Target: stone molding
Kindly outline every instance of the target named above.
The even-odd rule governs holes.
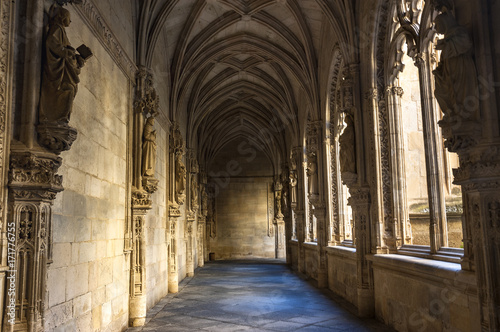
[[[98,9],[94,4],[92,0],[82,0],[80,5],[75,5],[74,7],[90,29],[98,39],[118,66],[129,79],[131,82],[135,82],[135,76],[137,69],[137,67],[121,45],[106,22]]]

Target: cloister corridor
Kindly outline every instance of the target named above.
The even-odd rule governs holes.
[[[245,259],[241,260],[212,261],[197,270],[194,277],[184,279],[179,286],[179,293],[166,296],[154,307],[148,311],[146,323],[144,327],[128,328],[127,332],[145,331],[170,332],[185,331],[311,331],[317,332],[328,331],[378,332],[394,331],[373,319],[361,319],[352,314],[345,303],[335,302],[331,293],[323,292],[290,270],[281,259]]]

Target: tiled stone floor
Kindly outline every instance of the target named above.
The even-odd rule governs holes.
[[[242,260],[240,261],[222,261],[210,262],[196,272],[195,277],[184,279],[177,294],[169,294],[148,312],[146,326],[139,328],[129,328],[126,332],[145,331],[299,331],[378,331],[394,331],[374,320],[361,320],[342,307],[328,296],[294,274],[282,262],[273,260]]]

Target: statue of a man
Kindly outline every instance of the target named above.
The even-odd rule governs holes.
[[[346,125],[344,129],[342,134],[339,139],[340,151],[339,150],[340,158],[340,168],[342,173],[356,173],[356,157],[355,140],[355,136],[354,121],[352,115],[347,112],[345,114],[345,120]]]
[[[297,203],[297,174],[295,171],[291,171],[290,173],[290,177],[291,195],[291,203]]]
[[[275,214],[276,218],[283,218],[281,201],[282,199],[282,192],[280,191],[276,191],[275,194],[275,207],[276,209]]]
[[[192,174],[191,177],[191,203],[193,210],[197,210],[199,206],[198,201],[198,184],[196,178],[197,175],[196,174]]]
[[[310,155],[308,159],[307,170],[308,180],[308,184],[309,194],[313,195],[318,194],[318,181],[317,164],[317,160],[316,155]]]
[[[478,91],[477,74],[474,62],[471,54],[473,46],[471,39],[466,28],[460,26],[451,13],[444,8],[444,12],[436,17],[435,22],[435,27],[437,32],[444,35],[444,38],[438,41],[435,49],[442,50],[441,57],[438,67],[433,72],[435,76],[435,96],[444,114],[443,122],[449,120],[450,116],[458,115],[464,119],[474,120],[473,116],[477,115],[477,102],[466,105],[469,98],[478,98]]]
[[[177,153],[176,158],[176,162],[175,166],[176,170],[176,183],[177,201],[178,203],[183,204],[185,196],[185,188],[186,174],[186,170],[185,166],[182,161],[182,155]]]
[[[156,142],[156,130],[154,130],[154,117],[151,116],[147,119],[144,127],[143,136],[142,174],[142,175],[146,177],[150,177],[154,176],[155,171],[156,159],[156,151],[157,147]]]
[[[43,71],[39,118],[41,123],[51,123],[68,124],[72,110],[74,98],[77,92],[77,85],[80,81],[78,76],[85,62],[84,58],[70,45],[66,33],[65,28],[69,26],[71,21],[70,17],[70,13],[67,9],[59,8],[50,22],[45,45],[45,60]]]

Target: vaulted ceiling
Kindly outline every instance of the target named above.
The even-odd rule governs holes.
[[[225,144],[236,138],[242,138],[258,146],[279,165],[279,158],[285,158],[288,141],[299,142],[301,138],[300,122],[308,116],[314,119],[320,103],[318,75],[318,61],[325,24],[330,24],[335,34],[327,37],[346,45],[352,37],[347,30],[352,12],[352,0],[342,0],[144,0],[141,10],[138,52],[138,63],[151,68],[156,47],[166,41],[164,59],[170,66],[168,91],[159,91],[169,95],[169,116],[173,122],[184,116],[186,120],[188,146],[197,148],[200,159],[209,162]]]

